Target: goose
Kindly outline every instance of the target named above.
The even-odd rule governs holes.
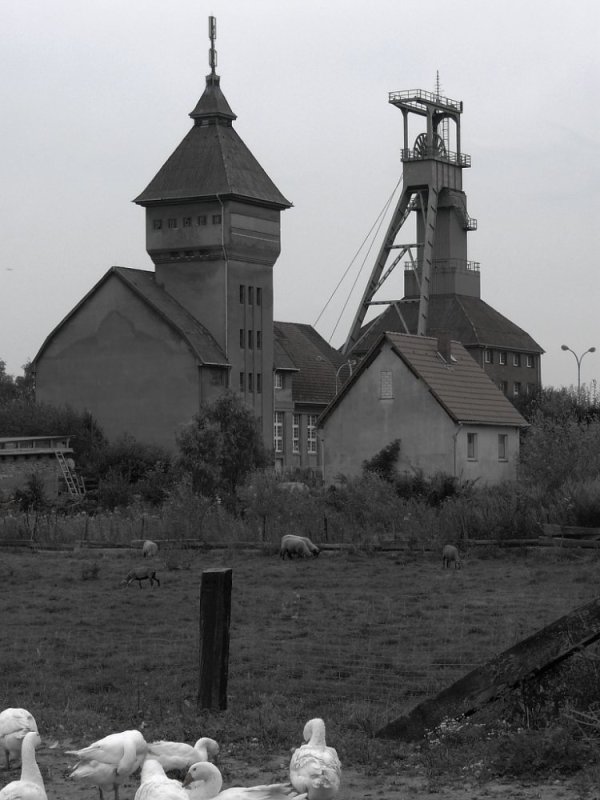
[[[290,784],[275,784],[250,787],[232,787],[221,791],[222,785],[222,776],[218,768],[210,762],[198,762],[191,766],[183,782],[184,788],[187,792],[188,800],[306,800],[307,794],[297,794]]]
[[[160,762],[153,757],[147,755],[143,763],[141,771],[141,783],[135,794],[134,800],[190,800],[189,795],[183,787],[181,782],[170,778],[166,774]]]
[[[8,783],[0,792],[0,800],[48,800],[43,779],[35,758],[35,748],[41,743],[41,739],[37,731],[28,731],[23,738],[21,749],[21,779]]]
[[[24,736],[31,731],[38,733],[38,728],[35,720],[32,714],[24,708],[6,708],[0,714],[0,752],[4,750],[6,766],[6,770],[10,769],[10,758],[19,759],[21,755],[21,747]]]
[[[294,751],[290,763],[290,780],[293,787],[299,792],[306,792],[309,800],[330,800],[336,796],[340,788],[341,776],[341,764],[335,749],[326,745],[325,722],[319,718],[315,718],[308,721],[304,728],[303,735],[305,743]]]
[[[159,761],[165,771],[176,770],[186,771],[193,763],[207,761],[219,753],[219,745],[215,740],[207,737],[202,737],[196,741],[194,746],[183,743],[162,740],[148,743],[148,755]]]
[[[136,730],[129,730],[123,732],[111,734],[79,750],[69,750],[65,752],[77,756],[80,760],[71,773],[69,777],[98,787],[101,800],[105,797],[102,790],[112,786],[115,800],[119,800],[118,793],[118,788],[121,783],[138,769],[144,760],[147,750],[147,744],[142,734]]]

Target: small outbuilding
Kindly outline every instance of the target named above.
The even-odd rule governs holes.
[[[516,478],[520,430],[527,425],[526,421],[461,344],[444,336],[430,337],[383,332],[346,383],[320,416],[319,425],[325,481],[332,484],[341,475],[352,477],[361,473],[363,463],[395,440],[400,440],[398,472],[411,473],[418,469],[428,476],[442,472],[464,480],[476,480],[482,484],[495,484]]]
[[[69,436],[56,435],[52,436],[30,436],[0,437],[0,495],[10,496],[18,489],[23,489],[32,475],[37,475],[43,483],[44,489],[49,499],[56,499],[61,495],[79,497],[85,493],[83,482],[76,472]]]

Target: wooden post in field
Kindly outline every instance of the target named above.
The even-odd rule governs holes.
[[[200,597],[199,640],[199,677],[198,706],[201,708],[225,710],[227,706],[227,692],[229,649],[229,635],[232,581],[232,569],[208,569],[202,572]]]

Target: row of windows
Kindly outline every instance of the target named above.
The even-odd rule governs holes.
[[[512,396],[517,397],[523,394],[530,395],[534,393],[536,388],[536,384],[530,383],[524,384],[516,380],[512,385]],[[509,381],[500,381],[499,387],[503,393],[507,396],[509,395]]]
[[[258,350],[262,350],[262,331],[258,330],[254,331],[251,329],[246,330],[241,328],[239,331],[239,336],[240,348],[252,350],[256,348]]]
[[[495,351],[487,348],[484,352],[484,363],[489,364],[497,363],[500,365],[506,365],[510,362],[514,367],[520,367],[524,365],[529,368],[534,368],[535,364],[535,356],[532,354],[523,354],[514,352],[510,354],[506,351]]]
[[[262,374],[260,373],[247,372],[241,371],[239,374],[239,391],[243,393],[247,392],[251,393],[262,394]]]
[[[279,412],[274,412],[273,434],[274,452],[280,454],[284,452],[284,432],[285,416],[284,412]],[[306,417],[306,452],[310,454],[317,454],[317,423],[318,415],[309,413]],[[296,454],[300,454],[301,438],[301,414],[294,413],[292,416],[292,453]]]
[[[239,300],[240,304],[244,304],[260,306],[262,305],[262,288],[259,287],[240,285],[239,290]]]
[[[471,461],[478,461],[478,433],[467,433],[467,459]],[[497,441],[497,453],[498,461],[508,461],[508,434],[498,434]]]
[[[222,220],[222,214],[215,214],[211,215],[198,215],[195,219],[190,216],[183,217],[181,220],[178,218],[168,218],[164,221],[161,219],[153,219],[153,230],[160,230],[164,227],[162,222],[166,222],[166,227],[170,229],[177,229],[180,225],[185,228],[190,227],[195,223],[198,226],[205,226],[209,223],[209,219],[212,224],[221,224]]]

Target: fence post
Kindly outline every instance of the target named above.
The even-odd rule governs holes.
[[[226,710],[227,706],[227,692],[229,649],[229,635],[232,581],[232,570],[228,568],[203,570],[202,575],[200,597],[199,636],[199,677],[198,704],[199,708]]]

